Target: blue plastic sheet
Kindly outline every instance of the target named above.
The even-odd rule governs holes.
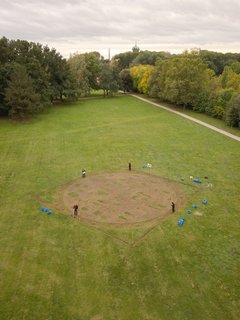
[[[178,226],[181,227],[183,226],[185,219],[186,218],[181,218],[178,222]]]
[[[199,179],[195,178],[192,180],[196,183],[201,184],[203,182]]]
[[[41,207],[40,211],[41,209],[41,212],[46,213],[49,215],[50,215],[54,212],[53,211],[45,207]]]

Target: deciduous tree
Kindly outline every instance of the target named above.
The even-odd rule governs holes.
[[[8,86],[5,90],[5,101],[9,109],[9,116],[13,118],[24,119],[27,115],[35,113],[40,110],[40,95],[38,95],[34,89],[34,84],[32,80],[29,76],[24,66],[19,64],[15,64],[13,72],[12,72]]]
[[[114,69],[109,63],[105,63],[102,68],[101,73],[100,71],[99,84],[100,88],[103,89],[104,93],[104,97],[105,97],[112,94],[112,93],[117,91],[119,88],[119,81],[117,73]]]

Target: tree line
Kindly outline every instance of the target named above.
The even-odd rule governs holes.
[[[110,95],[120,87],[119,80],[116,68],[112,67],[108,60],[106,60],[97,52],[93,52],[82,54],[77,53],[71,56],[68,60],[63,58],[56,50],[40,44],[23,40],[9,40],[5,37],[0,38],[0,115],[7,115],[12,118],[21,119],[38,112],[51,105],[54,101],[67,99],[70,100],[76,100],[82,95],[88,95],[92,89],[102,89],[105,96]]]
[[[139,51],[137,56],[135,52],[123,53],[113,57],[119,65],[124,68],[120,73],[126,81],[121,83],[126,91],[134,90],[165,102],[171,103],[180,107],[191,109],[197,112],[205,113],[209,115],[223,120],[228,125],[234,127],[240,127],[240,53],[221,53],[202,50],[193,50],[178,54],[170,54],[163,52]]]
[[[180,54],[172,54],[162,51],[158,52],[142,51],[136,46],[130,51],[115,55],[110,61],[102,57],[98,52],[78,53],[71,55],[69,59],[64,59],[56,50],[40,44],[23,40],[9,40],[4,37],[0,39],[0,114],[6,114],[13,118],[23,118],[29,115],[40,111],[57,100],[72,99],[77,99],[81,96],[88,96],[92,90],[102,89],[104,97],[111,96],[113,92],[120,90],[127,92],[135,91],[182,107],[191,109],[197,112],[202,112],[225,121],[229,126],[240,127],[240,53],[221,53],[204,50],[194,50]]]

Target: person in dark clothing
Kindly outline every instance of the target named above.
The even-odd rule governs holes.
[[[132,166],[130,161],[128,164],[129,171],[131,171],[131,168]]]
[[[78,205],[77,204],[73,206],[73,213],[74,217],[77,217],[78,213]]]
[[[86,177],[86,170],[84,169],[82,169],[82,177]]]
[[[175,211],[175,203],[173,201],[171,205],[172,207],[172,213],[176,212]]]

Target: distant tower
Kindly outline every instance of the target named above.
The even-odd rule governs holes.
[[[110,61],[111,56],[110,55],[110,47],[108,50],[108,60]]]
[[[137,41],[135,41],[135,44],[133,48],[132,47],[132,52],[137,53],[139,53],[140,50],[138,46],[137,45]]]

